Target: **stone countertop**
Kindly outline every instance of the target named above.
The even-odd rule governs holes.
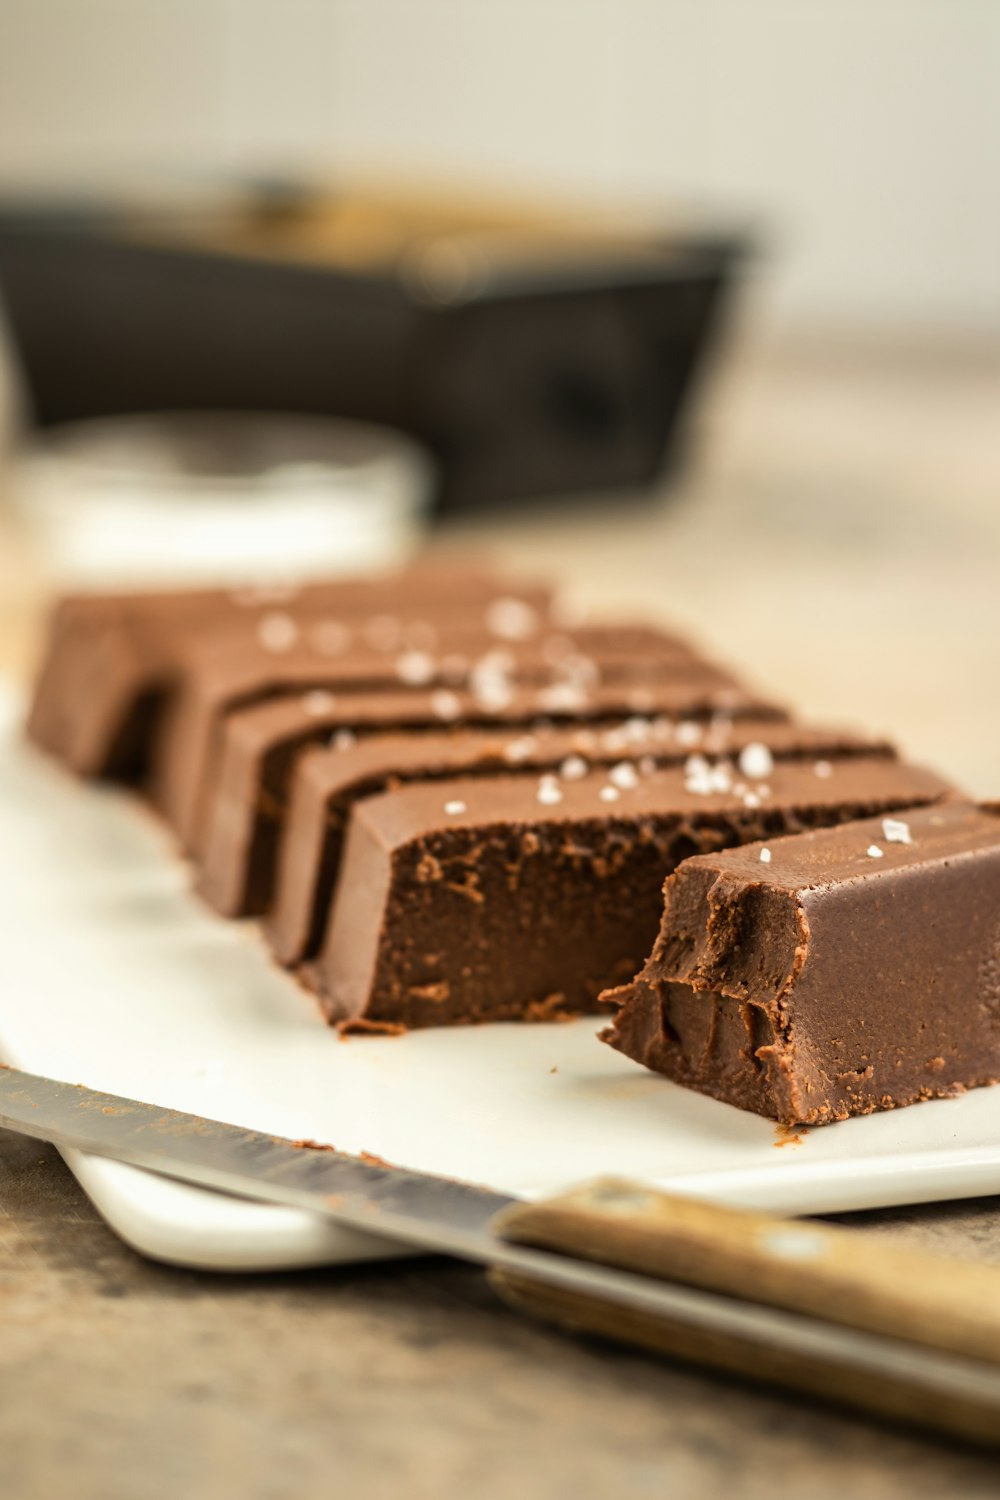
[[[0,1475],[10,1500],[46,1500],[70,1490],[80,1500],[279,1500],[329,1491],[360,1500],[529,1496],[589,1500],[619,1495],[744,1500],[996,1496],[1000,1462],[945,1444],[634,1354],[564,1337],[504,1311],[477,1272],[431,1260],[275,1277],[232,1278],[174,1270],[142,1261],[106,1229],[52,1150],[0,1134]],[[533,506],[503,519],[452,523],[443,546],[489,541],[513,563],[559,574],[577,597],[607,611],[647,607],[680,624],[805,713],[892,732],[909,751],[983,794],[1000,794],[1000,445],[995,441],[1000,379],[995,360],[866,358],[828,353],[732,364],[718,384],[702,425],[693,472],[678,491],[650,504],[595,499],[573,508]],[[1000,1198],[850,1217],[863,1229],[959,1256],[1000,1260]],[[26,670],[31,658],[41,591],[28,549],[8,523],[0,529],[0,669]]]

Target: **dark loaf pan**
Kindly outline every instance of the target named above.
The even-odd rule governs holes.
[[[441,464],[440,505],[444,509],[479,507],[524,497],[648,486],[679,461],[684,421],[748,244],[741,236],[667,232],[650,223],[550,219],[501,208],[301,187],[223,186],[186,210],[123,198],[46,204],[0,203],[0,290],[34,418],[39,425],[126,412],[189,409],[277,410],[351,416],[392,425],[424,440]]]

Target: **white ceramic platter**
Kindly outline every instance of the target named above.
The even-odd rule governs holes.
[[[0,698],[0,1054],[25,1069],[263,1130],[371,1152],[390,1161],[532,1197],[601,1173],[617,1173],[726,1202],[794,1213],[845,1210],[1000,1192],[1000,1089],[825,1127],[784,1144],[775,1125],[681,1089],[641,1069],[595,1040],[597,1021],[539,1026],[502,1025],[340,1041],[320,1020],[311,997],[271,964],[254,927],[217,920],[189,891],[189,876],[151,812],[126,793],[80,785],[20,742],[16,695]],[[260,1206],[177,1184],[131,1167],[71,1154],[68,1162],[99,1209],[126,1240],[153,1257],[194,1266],[236,1270],[302,1266],[386,1255],[392,1248],[294,1211]]]

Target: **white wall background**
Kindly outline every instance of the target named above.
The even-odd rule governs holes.
[[[769,234],[775,259],[769,310],[780,328],[845,327],[1000,337],[1000,0],[0,0],[0,179],[140,164],[269,169],[300,164],[423,170],[439,178],[702,204],[760,222]]]

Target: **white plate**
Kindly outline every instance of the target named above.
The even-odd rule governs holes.
[[[310,996],[271,964],[253,926],[219,921],[189,893],[189,877],[152,814],[128,794],[80,785],[18,741],[14,696],[7,693],[0,714],[0,1052],[13,1065],[266,1131],[374,1153],[394,1162],[532,1197],[600,1173],[618,1173],[725,1202],[795,1213],[845,1210],[1000,1192],[1000,1090],[989,1090],[806,1132],[800,1144],[784,1143],[773,1124],[669,1084],[595,1041],[596,1021],[538,1026],[502,1025],[340,1041],[320,1020]],[[302,1266],[386,1255],[391,1248],[300,1213],[238,1201],[118,1164],[72,1154],[68,1162],[99,1209],[126,1240],[153,1257],[194,1266],[236,1270]]]

